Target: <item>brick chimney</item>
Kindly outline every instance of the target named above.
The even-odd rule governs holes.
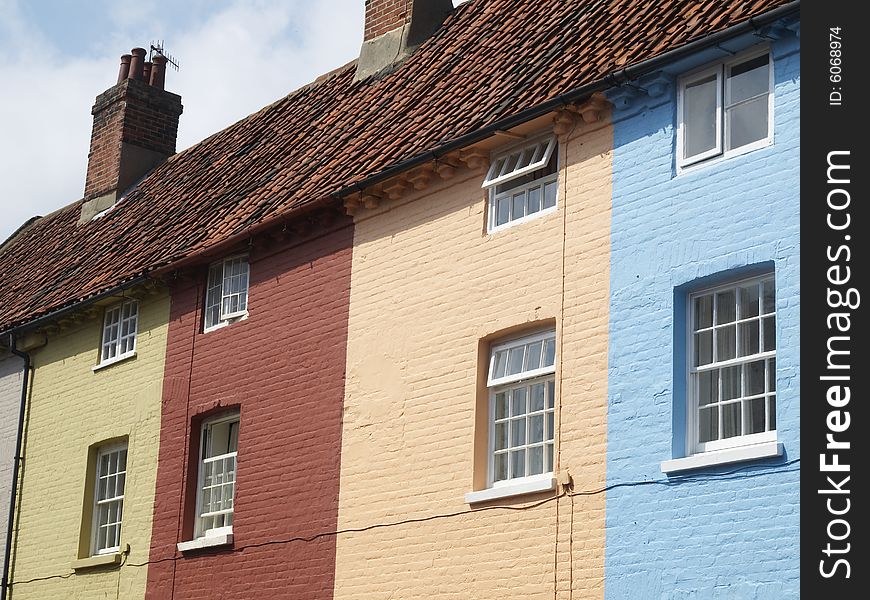
[[[130,53],[122,56],[117,83],[97,97],[91,112],[94,117],[83,204],[79,222],[84,223],[92,219],[94,215],[113,206],[126,190],[152,169],[175,153],[178,122],[183,109],[180,96],[164,90],[166,58],[158,54],[150,62],[145,60],[146,50],[135,47]]]
[[[366,7],[364,40],[360,52],[355,79],[358,81],[376,73],[406,58],[441,26],[444,20],[453,10],[452,0],[365,0]]]

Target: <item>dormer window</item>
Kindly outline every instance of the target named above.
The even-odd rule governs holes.
[[[494,157],[482,187],[489,190],[488,231],[491,233],[555,210],[557,201],[558,157],[557,142],[555,136],[548,136],[513,148]]]

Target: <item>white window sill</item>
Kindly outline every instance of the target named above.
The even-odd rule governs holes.
[[[501,485],[483,490],[470,492],[465,494],[465,502],[471,504],[535,493],[553,490],[556,488],[556,478],[549,473],[542,476],[534,476],[521,479],[514,482]]]
[[[121,554],[119,550],[115,552],[101,554],[73,561],[70,566],[75,571],[118,565],[121,561]]]
[[[244,312],[232,317],[226,318],[221,320],[217,323],[211,326],[207,327],[203,329],[203,333],[208,333],[213,331],[218,330],[235,323],[242,321],[247,320],[250,314],[246,311]]]
[[[92,367],[92,371],[96,372],[97,371],[120,362],[136,357],[137,355],[136,351],[133,351],[101,362],[98,364]]]
[[[225,534],[205,536],[193,540],[177,543],[177,551],[184,552],[213,547],[233,545],[233,533],[225,533]]]
[[[769,458],[783,455],[783,443],[772,441],[728,449],[706,452],[687,457],[668,460],[662,462],[660,467],[662,472],[668,474],[707,467]]]

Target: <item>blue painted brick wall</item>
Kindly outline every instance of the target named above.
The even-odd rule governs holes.
[[[773,146],[678,175],[675,169],[675,86],[669,92],[639,109],[614,109],[614,188],[612,237],[607,484],[659,481],[651,485],[622,485],[607,491],[606,597],[612,599],[779,599],[799,597],[799,473],[799,337],[799,42],[795,36],[772,43],[775,83],[775,129]],[[679,408],[685,400],[682,344],[674,316],[685,290],[706,277],[762,263],[775,265],[777,300],[777,435],[785,450],[781,459],[716,467],[669,477],[660,472],[660,462],[682,455],[684,432]],[[725,477],[719,475],[737,468],[741,471]]]

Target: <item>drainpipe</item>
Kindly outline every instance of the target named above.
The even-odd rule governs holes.
[[[21,455],[22,450],[25,409],[27,400],[31,365],[31,359],[28,353],[20,351],[16,348],[16,342],[14,334],[9,333],[9,346],[11,353],[21,358],[24,363],[21,394],[12,477],[12,481],[4,555],[4,566],[0,588],[0,600],[6,600],[11,584],[9,577],[11,570],[10,564],[13,529],[18,487],[18,480],[21,463],[23,459]]]

